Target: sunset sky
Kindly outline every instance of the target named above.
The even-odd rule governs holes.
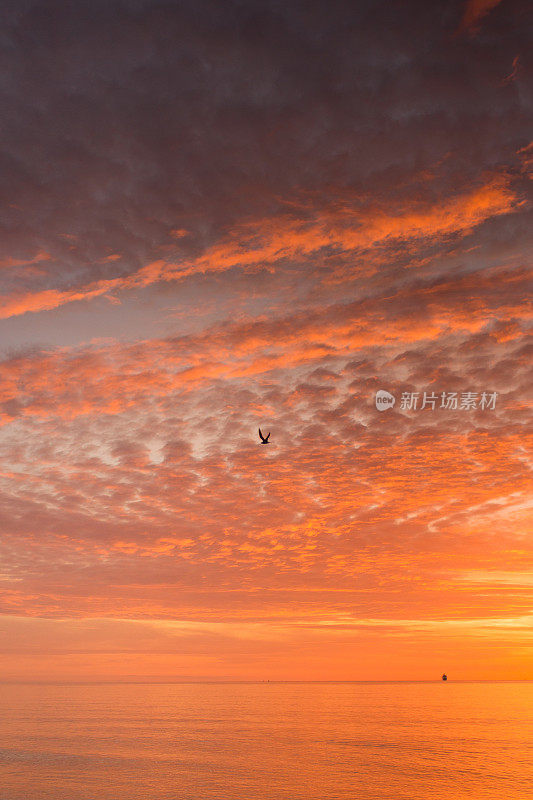
[[[531,206],[528,181],[533,170],[530,5],[524,0],[83,0],[10,0],[0,9],[0,553],[0,681],[339,679],[438,679],[443,671],[458,679],[533,679],[533,550],[531,424]],[[378,412],[374,396],[380,388],[395,395],[395,408]],[[402,408],[403,393],[419,393],[417,409]],[[441,408],[441,397],[456,392],[458,408]],[[460,408],[465,392],[476,393],[476,408]],[[481,394],[498,393],[493,407],[481,408]],[[257,428],[271,433],[269,446],[260,446]],[[424,391],[439,399],[422,409]]]

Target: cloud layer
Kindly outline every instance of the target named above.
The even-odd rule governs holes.
[[[72,5],[26,1],[2,9],[2,207],[0,265],[0,512],[5,678],[28,677],[242,677],[385,678],[394,652],[399,677],[426,677],[453,654],[464,677],[527,677],[533,665],[530,636],[532,547],[530,489],[531,388],[530,100],[527,91],[525,3],[342,3],[167,3],[150,0]],[[441,396],[475,392],[476,409],[442,408]],[[396,396],[395,409],[380,413],[373,402],[379,388]],[[402,395],[415,392],[421,397],[416,411],[401,407]],[[257,427],[272,431],[269,447],[258,445]],[[482,393],[497,393],[495,408],[480,407]],[[424,394],[437,396],[436,408],[421,408]]]

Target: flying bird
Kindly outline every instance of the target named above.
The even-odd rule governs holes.
[[[269,443],[270,431],[266,437],[264,437],[262,433],[260,427],[258,431],[259,432],[259,436],[261,440],[261,444],[267,444]]]

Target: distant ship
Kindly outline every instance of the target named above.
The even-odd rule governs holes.
[[[447,681],[447,676],[445,672],[442,676],[442,681]]]

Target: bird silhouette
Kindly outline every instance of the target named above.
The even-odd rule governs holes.
[[[269,443],[270,431],[266,437],[264,437],[262,433],[260,427],[259,429],[259,436],[261,440],[261,444],[267,444]]]

